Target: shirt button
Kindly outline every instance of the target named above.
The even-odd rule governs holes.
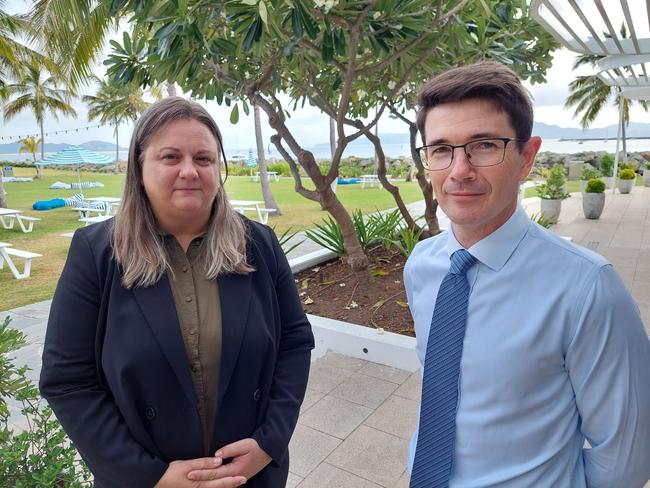
[[[152,407],[147,407],[145,411],[145,415],[148,420],[152,420],[155,419],[156,415],[156,410]]]
[[[189,271],[188,270],[188,267],[185,265],[182,266],[182,271],[185,272]]]
[[[253,397],[254,401],[258,401],[261,395],[261,391],[260,389],[256,389],[254,392]]]
[[[189,303],[193,301],[193,298],[191,296],[187,296],[185,299],[185,301]]]
[[[192,367],[192,371],[195,373],[199,371],[199,366],[196,364],[195,363]]]
[[[195,335],[197,331],[196,329],[190,329],[189,332],[190,335]]]

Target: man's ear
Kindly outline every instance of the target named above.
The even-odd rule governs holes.
[[[524,146],[521,152],[522,159],[521,172],[519,176],[519,180],[522,181],[526,178],[532,169],[535,161],[535,158],[541,146],[542,141],[539,136],[531,136],[529,140],[525,142]]]

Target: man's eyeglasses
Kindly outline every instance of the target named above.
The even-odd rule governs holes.
[[[461,145],[439,144],[427,145],[417,148],[419,152],[422,162],[427,164],[430,170],[443,170],[449,168],[452,164],[456,148],[463,148],[469,162],[472,166],[479,167],[487,167],[497,165],[504,161],[507,144],[512,141],[525,141],[524,139],[512,138],[484,138],[473,140]]]

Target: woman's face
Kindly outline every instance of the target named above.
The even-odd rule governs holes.
[[[217,141],[206,125],[192,119],[184,119],[168,123],[151,136],[143,154],[142,171],[142,183],[156,217],[162,228],[169,231],[173,228],[201,225],[206,227],[209,220],[213,203],[219,187],[219,147]]]

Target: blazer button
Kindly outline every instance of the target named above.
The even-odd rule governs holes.
[[[156,410],[152,407],[147,407],[145,413],[145,415],[148,420],[152,420],[156,418]]]
[[[256,389],[253,395],[254,401],[256,401],[257,402],[260,398],[261,394],[261,390],[260,389]]]

